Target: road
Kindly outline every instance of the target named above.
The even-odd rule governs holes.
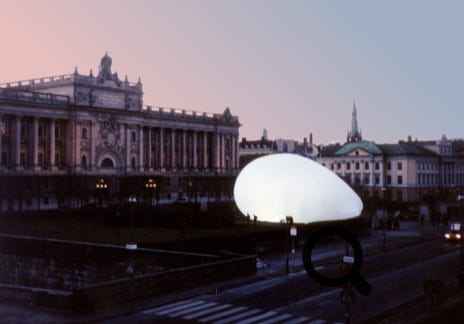
[[[226,290],[218,294],[204,295],[150,308],[111,320],[112,323],[138,322],[189,323],[193,322],[210,323],[240,323],[244,324],[257,322],[262,323],[344,323],[345,308],[340,299],[341,288],[324,288],[309,278],[304,270],[287,276],[281,276]],[[380,313],[423,295],[422,283],[427,274],[433,272],[448,283],[454,280],[459,260],[458,245],[440,240],[432,240],[366,257],[360,274],[372,285],[374,291],[368,296],[356,295],[356,303],[350,306],[350,315],[353,323],[366,320]],[[338,265],[325,264],[325,268],[338,267]]]

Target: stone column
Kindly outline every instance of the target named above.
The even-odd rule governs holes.
[[[196,172],[198,169],[198,164],[197,147],[197,139],[198,135],[197,131],[193,131],[193,135],[192,133],[193,139],[193,143],[192,148],[193,152],[192,157],[193,155],[193,168]]]
[[[39,143],[38,134],[39,122],[37,117],[36,116],[33,120],[32,135],[32,158],[33,170],[37,170],[38,168],[38,155]]]
[[[143,145],[144,141],[144,137],[143,126],[140,126],[139,129],[139,156],[138,160],[139,167],[139,171],[142,172],[144,171],[144,147]]]
[[[20,164],[20,153],[21,133],[21,118],[20,116],[16,116],[15,125],[14,144],[14,160],[13,158],[15,168],[19,168]]]
[[[207,143],[208,143],[207,139],[208,133],[205,131],[203,134],[203,166],[206,171],[208,167],[207,154]]]
[[[50,121],[49,128],[49,155],[49,162],[50,168],[52,171],[56,169],[55,149],[55,131],[56,133],[55,124],[56,123],[55,119],[51,119]]]
[[[220,134],[216,132],[217,133],[214,133],[213,152],[214,157],[213,160],[213,168],[217,171],[220,167],[219,157],[220,153]]]
[[[2,149],[2,139],[3,125],[2,116],[0,113],[0,170],[2,167]],[[0,202],[0,209],[2,208],[1,201]]]
[[[231,140],[231,154],[232,158],[231,163],[231,169],[234,170],[236,169],[236,157],[237,153],[236,146],[236,136],[234,135],[232,135]]]
[[[171,166],[171,170],[176,170],[176,154],[175,150],[176,142],[176,131],[173,127],[173,129],[171,129]]]
[[[188,169],[187,168],[187,131],[184,129],[182,132],[182,165],[184,170]]]
[[[125,143],[126,155],[126,171],[130,171],[132,166],[131,165],[131,130],[130,125],[127,125],[126,123],[125,128],[126,132],[125,133],[125,139],[126,145]]]
[[[220,139],[221,150],[220,151],[220,169],[223,170],[225,166],[225,134],[221,134]]]
[[[164,169],[164,130],[161,126],[159,129],[159,165],[161,170]]]
[[[97,128],[99,124],[93,121],[90,121],[90,127],[89,131],[90,135],[90,145],[91,147],[90,158],[88,162],[89,168],[89,170],[96,170],[97,168],[96,144],[96,143],[98,135],[97,134]]]
[[[153,171],[153,165],[152,161],[153,157],[152,133],[152,129],[150,126],[147,131],[148,136],[148,140],[147,147],[148,145],[147,151],[148,157],[148,169],[149,171]]]

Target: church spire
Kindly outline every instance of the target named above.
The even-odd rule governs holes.
[[[356,103],[354,99],[353,101],[353,107],[352,116],[351,129],[348,133],[347,140],[347,142],[354,142],[362,140],[362,136],[360,131],[358,128]]]

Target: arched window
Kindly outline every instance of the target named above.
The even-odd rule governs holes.
[[[131,134],[132,140],[132,142],[136,142],[137,138],[136,137],[136,132],[134,131],[133,130]]]
[[[107,158],[106,158],[102,160],[101,167],[104,168],[114,168],[114,164],[112,160],[113,159]]]
[[[87,139],[87,130],[84,126],[84,128],[82,128],[81,134],[81,138],[83,139]]]
[[[86,155],[83,155],[81,159],[81,166],[83,169],[87,169],[87,160]]]

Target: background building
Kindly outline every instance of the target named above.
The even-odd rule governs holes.
[[[140,78],[137,83],[128,83],[127,76],[122,80],[111,72],[112,60],[106,53],[100,63],[98,75],[80,75],[76,69],[73,74],[9,83],[0,85],[0,205],[3,209],[20,210],[25,208],[38,209],[53,205],[64,206],[79,206],[93,201],[110,200],[126,201],[130,195],[149,201],[169,193],[183,193],[195,197],[210,195],[231,194],[234,179],[238,171],[238,131],[240,124],[237,116],[233,116],[228,108],[221,114],[215,114],[147,106],[143,106],[143,90]]]
[[[400,141],[396,144],[377,144],[373,142],[362,140],[361,134],[358,130],[356,106],[354,104],[352,118],[352,130],[348,132],[347,141],[344,145],[337,144],[323,147],[320,153],[320,163],[334,172],[341,177],[357,191],[363,198],[376,197],[399,203],[417,203],[428,199],[449,200],[455,200],[457,196],[464,188],[464,167],[463,142],[459,140],[450,140],[443,136],[440,140],[432,141],[413,141],[410,136],[407,141]]]
[[[307,138],[303,138],[303,142],[299,142],[294,140],[286,140],[282,139],[272,140],[268,140],[267,130],[263,129],[263,135],[260,140],[247,140],[246,138],[242,138],[239,147],[240,163],[240,168],[242,168],[251,161],[259,157],[276,153],[293,153],[312,158],[317,151],[317,148],[313,145],[312,138],[312,134],[309,135],[309,143]]]

